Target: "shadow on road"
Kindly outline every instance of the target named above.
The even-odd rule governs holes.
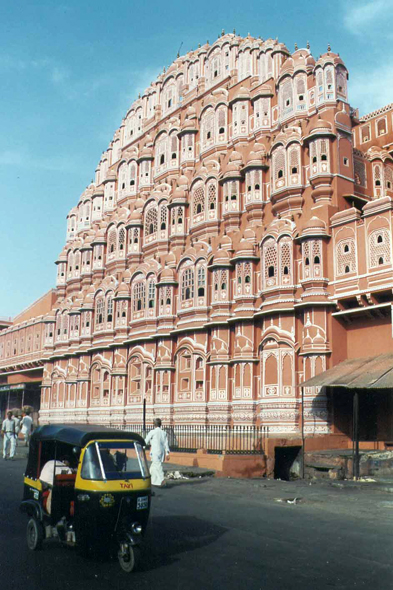
[[[138,571],[147,571],[168,565],[177,560],[176,556],[181,553],[195,550],[208,545],[214,542],[228,530],[224,527],[218,526],[199,518],[191,516],[162,516],[158,517],[152,517],[145,539],[145,546]]]

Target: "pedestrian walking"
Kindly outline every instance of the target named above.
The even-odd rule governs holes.
[[[18,435],[19,437],[21,419],[19,415],[18,414],[14,414],[13,419],[15,423],[15,427],[16,443],[15,443],[17,447],[18,441]]]
[[[9,451],[9,459],[13,460],[15,454],[16,440],[15,423],[12,417],[12,412],[8,410],[7,414],[7,418],[3,421],[2,426],[1,434],[3,438],[3,459],[7,461],[7,455]]]
[[[169,459],[170,451],[166,432],[161,428],[162,420],[158,418],[154,420],[155,428],[148,433],[145,439],[146,444],[151,444],[150,455],[152,462],[150,468],[151,480],[152,486],[165,487],[164,478],[164,473],[162,465],[165,459]]]
[[[24,413],[22,420],[20,424],[21,428],[21,432],[24,436],[25,444],[25,446],[28,446],[30,441],[30,437],[32,432],[33,425],[33,421],[30,415],[30,410],[26,410]]]

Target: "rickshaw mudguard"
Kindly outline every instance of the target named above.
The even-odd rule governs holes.
[[[42,521],[44,518],[44,512],[41,506],[38,501],[32,500],[23,500],[20,505],[20,511],[24,513],[26,513],[30,516],[34,516],[38,519],[36,520]]]

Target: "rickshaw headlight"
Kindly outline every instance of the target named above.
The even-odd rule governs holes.
[[[142,532],[142,526],[138,523],[133,523],[132,526],[132,532],[135,534],[141,534]]]

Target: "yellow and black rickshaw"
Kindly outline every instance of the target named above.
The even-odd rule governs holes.
[[[56,425],[39,426],[32,435],[24,481],[24,494],[20,509],[28,515],[27,534],[27,545],[32,551],[41,548],[45,539],[56,538],[66,545],[74,546],[84,554],[100,547],[113,555],[116,550],[120,565],[124,571],[131,572],[137,563],[142,539],[148,522],[151,498],[151,484],[149,471],[144,450],[144,439],[137,434],[93,425]],[[46,477],[42,476],[44,466]],[[48,472],[52,474],[48,482]]]

